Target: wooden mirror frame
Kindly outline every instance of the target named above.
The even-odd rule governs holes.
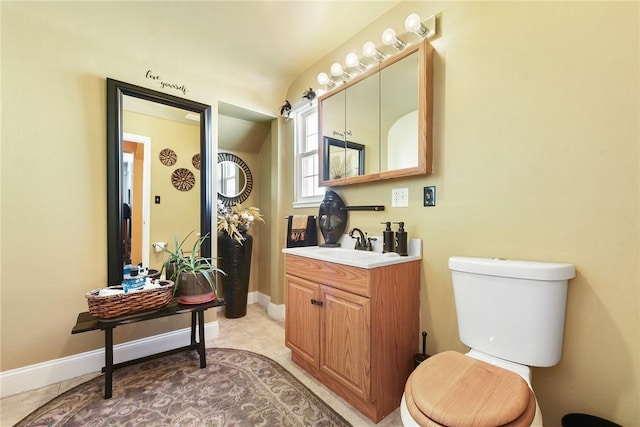
[[[418,52],[419,64],[418,75],[419,81],[418,118],[418,165],[414,167],[371,173],[363,175],[331,180],[326,178],[321,174],[319,181],[319,186],[338,186],[362,183],[409,176],[428,174],[432,173],[433,156],[432,141],[433,113],[433,47],[426,39],[415,45],[411,45],[398,54],[387,59],[360,75],[322,95],[318,99],[319,159],[319,171],[326,171],[324,159],[325,155],[325,148],[323,142],[324,136],[322,130],[323,100],[347,89],[357,83],[372,76],[376,76],[382,70],[412,54]]]
[[[129,96],[186,110],[199,114],[200,122],[200,157],[201,161],[200,170],[200,232],[202,236],[211,235],[212,202],[211,191],[212,187],[211,176],[211,106],[131,84],[107,78],[107,210],[108,286],[122,284],[124,256],[122,236],[123,232],[123,197],[122,193],[123,141],[123,96]],[[204,241],[201,247],[201,256],[211,258],[211,238]]]

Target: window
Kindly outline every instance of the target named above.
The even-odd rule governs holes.
[[[319,187],[318,128],[318,124],[317,103],[305,105],[294,113],[295,142],[295,196],[294,207],[308,207],[317,206],[322,201],[324,194],[324,188]]]

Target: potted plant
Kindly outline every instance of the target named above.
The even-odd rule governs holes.
[[[161,272],[166,271],[166,278],[175,282],[175,293],[180,303],[187,304],[200,304],[217,298],[217,294],[216,273],[226,274],[224,272],[212,264],[210,259],[199,256],[202,243],[209,237],[208,234],[195,240],[190,252],[185,252],[182,247],[194,232],[192,231],[179,243],[177,237],[174,238],[175,249],[162,248],[168,255],[167,259],[164,263]]]

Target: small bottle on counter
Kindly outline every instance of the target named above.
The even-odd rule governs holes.
[[[400,225],[396,234],[396,245],[395,252],[402,256],[408,256],[407,245],[407,233],[404,229],[404,223],[403,221],[395,223]]]
[[[395,239],[393,230],[391,228],[391,222],[381,222],[381,224],[385,224],[386,228],[383,232],[383,253],[391,252],[395,252]]]

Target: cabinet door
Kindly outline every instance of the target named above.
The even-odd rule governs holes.
[[[370,299],[326,286],[320,286],[320,298],[323,302],[322,311],[322,319],[320,329],[320,370],[324,372],[349,389],[356,395],[368,402],[370,394]]]
[[[352,165],[359,160],[359,155],[363,156],[364,164],[363,169],[354,175],[374,174],[380,172],[380,129],[379,125],[380,109],[380,77],[377,73],[346,88],[345,105],[345,140],[354,146],[359,147],[360,151],[346,147],[345,164]],[[353,175],[347,174],[347,178]]]
[[[285,277],[286,281],[286,297],[285,330],[285,342],[287,347],[296,352],[314,366],[318,368],[319,342],[319,326],[320,308],[318,304],[313,304],[312,301],[319,301],[319,285],[315,283],[293,276],[287,274]]]

